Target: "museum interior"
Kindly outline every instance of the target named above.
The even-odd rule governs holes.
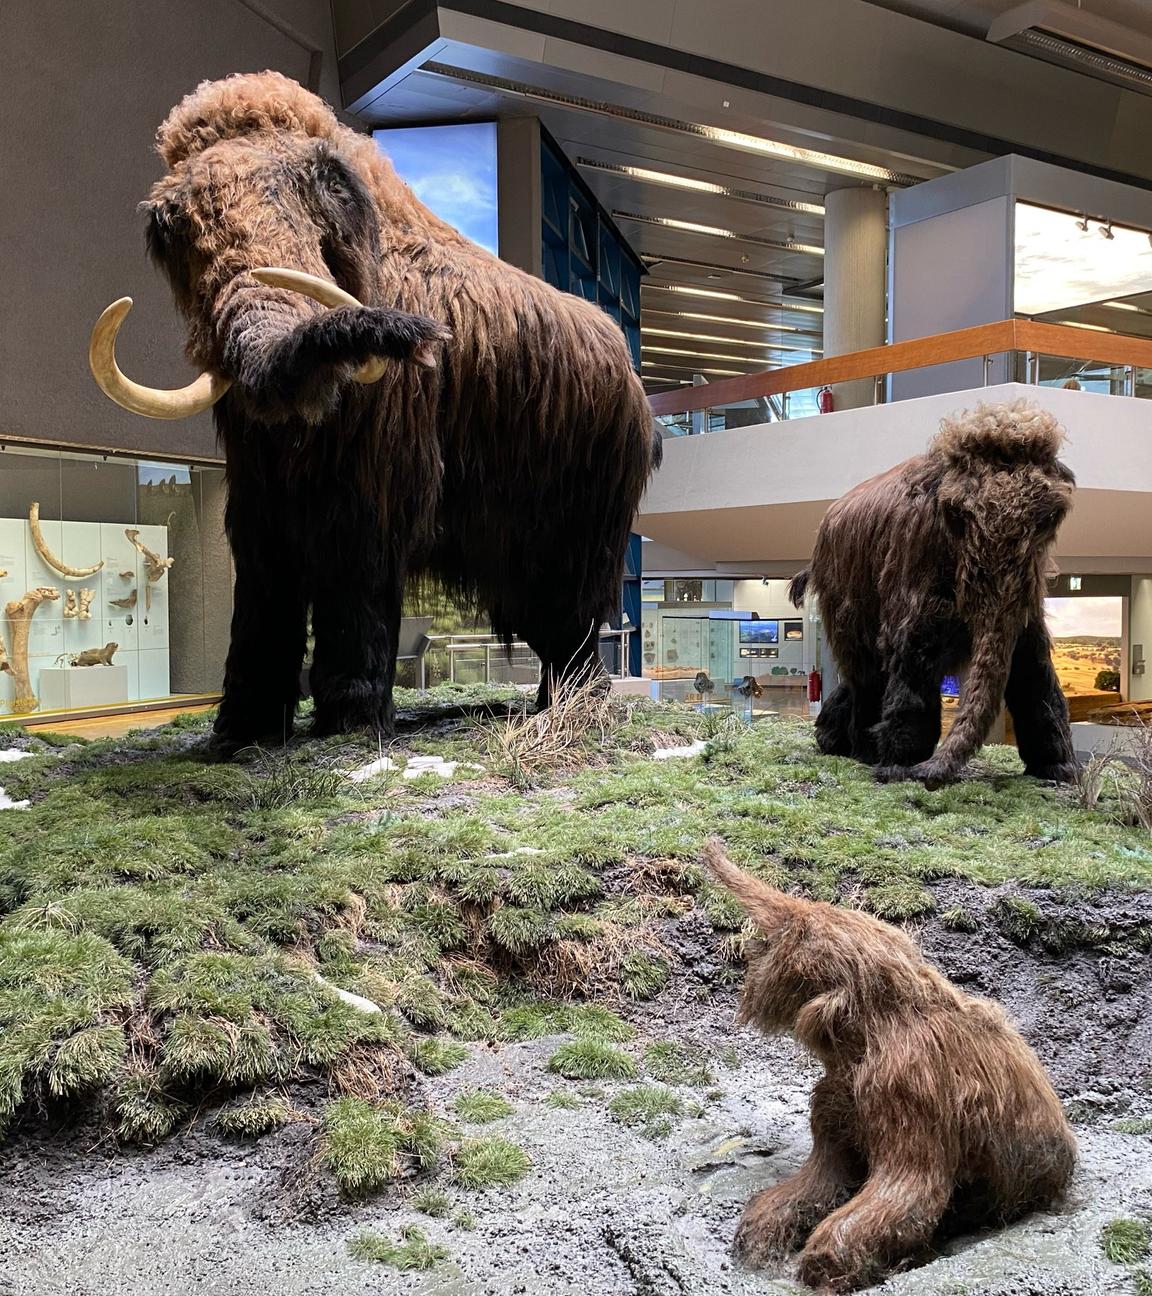
[[[1048,607],[1060,680],[1088,747],[1097,728],[1152,708],[1152,448],[1146,413],[1152,388],[1152,19],[1140,1],[812,0],[788,7],[751,0],[515,0],[205,0],[164,7],[163,22],[143,0],[111,0],[98,6],[18,5],[6,25],[4,82],[10,105],[1,223],[7,252],[0,335],[0,594],[7,665],[0,677],[0,718],[32,725],[213,702],[219,696],[232,614],[233,574],[222,530],[227,486],[210,413],[173,421],[140,417],[106,400],[88,373],[89,331],[108,303],[129,294],[135,303],[117,344],[123,372],[160,389],[189,382],[183,331],[167,287],[146,258],[139,205],[163,170],[152,136],[172,104],[203,80],[270,67],[316,91],[383,152],[423,203],[491,253],[597,305],[619,324],[664,436],[664,458],[636,517],[616,613],[600,629],[600,657],[621,688],[725,712],[803,715],[836,682],[815,597],[793,608],[786,583],[808,560],[822,513],[848,487],[922,449],[943,417],[981,401],[1029,396],[1062,420],[1079,490],[1059,539]],[[433,588],[407,594],[399,641],[401,683],[537,683],[541,665],[526,641],[506,646],[482,619]]]

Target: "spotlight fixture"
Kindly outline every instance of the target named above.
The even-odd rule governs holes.
[[[1101,236],[1110,241],[1114,239],[1115,235],[1113,234],[1111,219],[1099,227],[1099,232]]]
[[[712,194],[745,202],[823,217],[826,208],[820,204],[786,199],[760,192],[736,188],[717,183],[632,165],[620,164],[579,157],[575,163],[583,169],[609,174],[625,176],[645,182]]]
[[[751,244],[779,251],[824,256],[824,250],[821,246],[762,238],[758,236],[741,234],[733,230],[700,223],[672,218],[645,215],[614,209],[611,214],[614,219],[622,220]]]
[[[1089,230],[1089,225],[1087,213],[1082,213],[1080,219],[1075,222],[1076,225],[1082,232],[1087,233]]]
[[[701,123],[684,121],[614,104],[561,93],[552,90],[430,60],[419,68],[421,72],[487,88],[511,96],[634,123],[638,125],[708,141],[723,147],[754,153],[820,171],[854,176],[882,184],[904,186],[918,183],[920,178],[900,173],[883,166],[792,145],[776,140]]]

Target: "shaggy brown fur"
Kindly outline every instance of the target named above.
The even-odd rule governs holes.
[[[737,1230],[736,1249],[755,1267],[802,1247],[798,1276],[809,1285],[842,1293],[871,1282],[926,1248],[947,1213],[953,1225],[999,1224],[1055,1202],[1066,1189],[1075,1163],[1075,1142],[1042,1064],[995,1004],[963,994],[928,964],[905,933],[862,913],[788,896],[735,867],[715,840],[707,845],[704,859],[714,876],[736,896],[761,933],[749,960],[739,1021],[752,1023],[768,1034],[789,1033],[822,1063],[826,1072],[814,1089],[811,1106],[812,1152],[799,1173],[749,1200]]]
[[[190,324],[188,354],[198,367],[228,374],[235,382],[215,411],[229,466],[228,526],[237,564],[237,609],[218,734],[232,744],[284,733],[294,710],[309,605],[316,641],[311,683],[321,732],[366,725],[388,730],[400,603],[406,580],[428,573],[488,614],[501,637],[523,636],[541,657],[547,677],[581,669],[596,656],[598,626],[615,605],[631,520],[660,448],[621,330],[603,311],[508,265],[474,245],[420,203],[371,140],[343,126],[318,98],[279,74],[268,72],[204,84],[174,109],[157,136],[168,171],[149,199],[150,243]],[[260,285],[245,272],[268,264],[332,279],[366,305],[329,311],[297,294]],[[372,387],[349,381],[357,365],[374,354],[402,358],[443,337],[438,367],[396,364]]]
[[[984,741],[1003,701],[1008,703],[1027,774],[1067,781],[1076,773],[1066,705],[1054,672],[1043,609],[1050,549],[1071,501],[1074,477],[1057,456],[1064,435],[1051,414],[1019,402],[945,420],[929,451],[855,487],[830,508],[819,531],[810,568],[793,580],[791,595],[798,606],[809,583],[816,589],[830,646],[842,680],[826,701],[815,726],[821,750],[877,765],[880,779],[913,777],[931,786],[952,780]],[[934,756],[941,731],[940,687],[943,675],[968,668],[955,724]]]

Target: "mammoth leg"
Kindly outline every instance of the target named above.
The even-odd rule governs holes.
[[[878,752],[877,778],[882,781],[901,776],[903,770],[929,759],[937,747],[941,732],[941,703],[940,688],[944,673],[942,666],[947,639],[947,627],[931,623],[899,644],[892,656],[882,706],[882,716],[874,731]]]
[[[1017,640],[1013,652],[1005,696],[1005,700],[1011,715],[1019,753],[1025,765],[1025,773],[1036,778],[1066,782],[1074,779],[1077,765],[1071,740],[1068,707],[1051,661],[1051,640],[1042,616],[1032,618]]]
[[[316,574],[312,621],[315,641],[310,683],[315,705],[314,734],[323,735],[365,729],[388,736],[394,733],[393,689],[403,593],[402,564],[387,546],[377,508],[365,503],[341,515],[340,525],[319,548],[324,555],[324,569]]]
[[[917,764],[893,770],[891,774],[921,781],[930,789],[955,780],[967,762],[982,746],[1003,702],[1008,681],[1009,663],[1018,634],[1017,625],[1005,618],[994,618],[975,632],[970,663],[953,726],[935,754]]]
[[[599,657],[599,619],[589,614],[586,620],[560,620],[550,623],[537,613],[523,632],[524,639],[541,660],[541,677],[536,700],[538,707],[542,709],[550,705],[555,687],[565,680],[583,681],[607,676]]]
[[[259,743],[284,743],[290,735],[299,694],[299,676],[305,650],[307,614],[302,572],[287,501],[270,481],[231,471],[226,527],[232,550],[236,576],[230,645],[226,664],[223,698],[214,727],[213,751],[226,757],[243,747]]]
[[[852,731],[853,709],[853,692],[849,685],[841,681],[823,703],[815,721],[815,732],[818,746],[823,754],[847,757],[853,755]]]
[[[779,1259],[801,1246],[815,1225],[857,1190],[865,1177],[865,1165],[853,1141],[856,1123],[855,1111],[847,1084],[825,1075],[814,1087],[811,1103],[812,1150],[801,1170],[781,1183],[755,1194],[747,1203],[736,1232],[734,1250],[751,1268]]]

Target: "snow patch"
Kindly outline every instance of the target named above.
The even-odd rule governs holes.
[[[688,745],[668,748],[657,748],[653,753],[653,759],[658,760],[695,757],[703,752],[708,744],[702,740],[697,740]]]
[[[365,781],[380,773],[396,769],[395,763],[389,756],[382,756],[351,772],[348,776],[349,780],[357,783]]]
[[[366,1013],[383,1014],[383,1009],[372,1001],[336,986],[321,976],[316,972],[312,972],[316,982],[325,987],[346,1003],[355,1008]]]
[[[458,769],[469,770],[480,770],[484,767],[469,762],[449,761],[437,756],[414,756],[409,758],[402,776],[406,781],[430,773],[446,778],[453,777]]]
[[[0,810],[7,810],[9,809],[22,810],[29,808],[30,803],[27,799],[15,801],[8,796],[3,787],[0,787]]]
[[[20,749],[13,748],[0,750],[0,763],[9,763],[32,757],[36,753]]]

